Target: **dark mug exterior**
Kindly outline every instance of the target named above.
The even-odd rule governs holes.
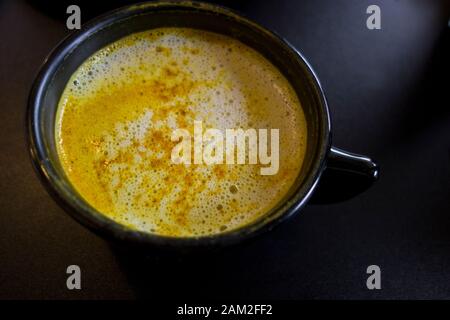
[[[331,144],[331,131],[328,105],[320,83],[312,68],[300,52],[279,36],[256,23],[228,9],[214,5],[196,2],[153,2],[134,5],[119,9],[99,17],[84,25],[82,29],[70,35],[59,44],[45,61],[36,79],[29,97],[27,120],[27,134],[32,161],[43,183],[50,193],[72,217],[93,231],[109,239],[138,246],[170,249],[183,251],[198,248],[221,247],[236,243],[272,228],[300,211],[309,200],[315,203],[328,203],[347,199],[367,189],[378,177],[379,168],[371,159],[334,148]],[[290,82],[301,102],[307,121],[308,142],[305,160],[300,173],[291,189],[278,205],[265,215],[247,226],[210,236],[181,238],[164,236],[133,230],[115,222],[96,210],[83,200],[67,179],[58,158],[55,137],[55,117],[59,99],[70,77],[85,60],[99,49],[129,34],[154,28],[170,26],[196,28],[224,34],[237,39],[261,53],[279,69]]]

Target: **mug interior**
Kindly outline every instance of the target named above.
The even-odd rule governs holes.
[[[81,31],[70,36],[51,54],[36,80],[30,99],[29,112],[29,120],[30,147],[34,163],[45,184],[72,216],[87,226],[104,235],[140,243],[165,244],[171,245],[224,244],[235,242],[248,235],[257,233],[292,215],[302,207],[312,192],[323,168],[326,154],[329,148],[329,119],[327,105],[319,83],[311,68],[306,61],[295,49],[282,39],[258,25],[226,9],[214,5],[194,3],[149,3],[116,10],[85,25]],[[303,166],[293,186],[277,206],[261,218],[246,226],[215,235],[196,238],[180,238],[168,237],[132,230],[113,221],[106,216],[98,212],[82,199],[67,179],[58,157],[55,138],[55,120],[59,99],[67,83],[72,75],[83,62],[98,50],[117,40],[130,34],[160,27],[185,27],[206,30],[230,36],[257,50],[276,66],[288,80],[296,92],[301,103],[307,122],[307,148]]]

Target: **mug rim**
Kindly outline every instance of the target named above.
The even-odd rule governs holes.
[[[40,68],[29,95],[26,122],[28,148],[33,165],[41,181],[49,193],[70,216],[89,229],[106,238],[134,243],[138,245],[152,245],[176,248],[180,247],[223,246],[235,243],[269,230],[296,214],[307,203],[316,187],[326,164],[326,159],[331,146],[331,124],[327,100],[319,80],[313,69],[302,53],[281,36],[261,25],[228,8],[219,5],[193,1],[158,1],[154,2],[146,2],[125,6],[108,12],[92,19],[84,24],[83,28],[66,36],[50,53],[46,58]],[[66,55],[96,32],[119,20],[122,14],[129,18],[149,11],[170,9],[201,11],[217,14],[234,19],[271,38],[295,57],[296,63],[301,63],[305,67],[320,101],[318,113],[321,124],[319,128],[322,137],[310,169],[298,188],[272,215],[266,215],[238,228],[223,232],[209,235],[192,237],[179,237],[160,235],[133,229],[113,220],[89,205],[85,200],[68,193],[60,182],[61,177],[57,173],[48,157],[41,133],[39,112],[49,83]]]

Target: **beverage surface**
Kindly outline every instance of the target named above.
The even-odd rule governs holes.
[[[306,122],[299,100],[289,83],[279,70],[260,54],[242,43],[229,37],[205,31],[183,28],[161,28],[134,34],[119,40],[98,51],[83,63],[68,82],[59,103],[55,128],[59,158],[70,182],[87,203],[115,221],[135,229],[161,235],[180,237],[211,235],[238,228],[256,220],[273,208],[286,194],[299,174],[306,150]],[[185,128],[194,135],[194,121],[201,121],[204,129],[213,128],[221,130],[242,128],[279,129],[279,169],[275,175],[260,175],[261,164],[176,164],[171,159],[171,154],[178,141],[171,139],[174,129]]]

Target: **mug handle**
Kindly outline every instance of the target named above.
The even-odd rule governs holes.
[[[310,203],[315,204],[328,204],[347,200],[366,190],[378,179],[379,173],[379,166],[371,159],[365,156],[354,154],[331,146],[327,159],[326,167],[322,174],[317,187],[311,199]]]

